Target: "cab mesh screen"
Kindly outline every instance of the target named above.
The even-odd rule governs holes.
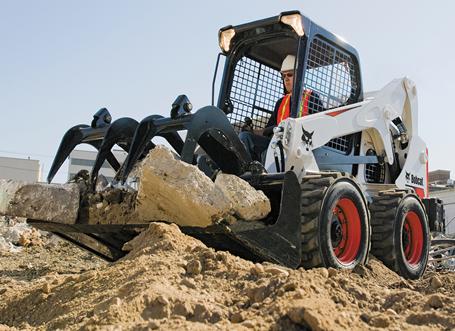
[[[320,38],[316,37],[311,42],[304,83],[304,88],[312,91],[313,95],[308,104],[309,113],[335,108],[348,103],[352,94],[357,91],[358,85],[354,71],[356,67],[350,54]],[[282,79],[279,71],[244,56],[236,63],[229,98],[233,105],[233,112],[227,115],[234,128],[239,131],[244,123],[245,117],[251,118],[255,129],[265,127],[274,109],[276,101],[282,97],[284,92]],[[343,153],[348,153],[350,149],[350,136],[341,136],[333,139],[325,145]]]
[[[316,36],[311,43],[305,76],[304,87],[312,91],[315,96],[310,102],[309,109],[321,109],[314,105],[310,104],[317,102],[318,105],[322,104],[323,110],[326,110],[339,107],[348,103],[352,94],[357,92],[358,84],[356,80],[356,76],[354,71],[356,67],[353,62],[352,56],[336,46]],[[342,136],[331,140],[326,146],[333,148],[341,152],[345,153],[349,152],[350,146],[350,136]]]
[[[227,115],[234,128],[239,131],[243,124],[245,117],[251,118],[253,122],[253,128],[256,129],[265,127],[274,109],[276,101],[283,96],[283,84],[281,79],[280,72],[256,61],[244,56],[237,62],[234,73],[232,85],[229,97],[234,107],[233,112]]]

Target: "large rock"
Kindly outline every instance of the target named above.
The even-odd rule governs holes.
[[[19,181],[1,179],[0,182],[0,215],[22,217],[59,223],[72,224],[76,222],[79,206],[79,189],[77,184],[63,184],[65,185],[53,184],[30,183]]]
[[[233,209],[236,216],[244,220],[257,220],[262,219],[267,216],[271,209],[270,201],[264,193],[255,189],[244,180],[234,175],[224,174],[219,174],[215,180],[215,186],[217,186],[230,201]]]
[[[235,176],[222,175],[216,184],[195,166],[183,162],[167,148],[158,146],[151,151],[138,168],[139,183],[136,209],[139,219],[145,221],[162,220],[172,222],[184,226],[193,226],[206,227],[221,219],[231,219],[233,215],[250,220],[263,218],[270,210],[270,204],[266,207],[268,201],[263,193],[258,193],[247,183]],[[256,197],[261,196],[261,202],[246,199],[245,195],[254,191]],[[247,212],[247,201],[254,210]],[[238,192],[236,193],[228,192],[231,190]]]
[[[139,183],[136,210],[140,219],[145,221],[162,220],[176,223],[183,226],[196,226],[205,227],[218,220],[230,216],[231,206],[222,193],[207,176],[194,166],[180,161],[169,149],[157,145],[142,162],[138,170]]]

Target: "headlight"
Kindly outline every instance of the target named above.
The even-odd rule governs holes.
[[[290,14],[292,15],[287,15],[283,16],[280,18],[281,22],[288,25],[292,27],[297,34],[300,37],[304,35],[304,31],[302,23],[302,18],[300,14]]]
[[[219,44],[221,49],[225,52],[229,52],[230,48],[230,44],[232,39],[235,35],[235,30],[232,28],[221,32],[219,36]]]

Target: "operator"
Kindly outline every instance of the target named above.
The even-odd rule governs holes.
[[[294,79],[295,55],[287,55],[282,63],[280,72],[284,83],[286,94],[276,102],[274,110],[265,128],[263,129],[253,129],[251,120],[243,126],[239,136],[240,139],[245,146],[252,159],[261,162],[262,160],[261,154],[267,149],[273,134],[273,128],[277,126],[280,122],[288,118],[290,114],[290,108]],[[307,89],[303,93],[301,106],[299,110],[298,117],[306,116],[310,113],[318,112],[323,110],[322,104],[317,94],[312,91]]]

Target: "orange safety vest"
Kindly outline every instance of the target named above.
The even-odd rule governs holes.
[[[291,94],[286,94],[283,98],[279,107],[278,113],[277,116],[277,124],[278,124],[282,121],[288,118],[290,114],[290,100]],[[301,117],[305,116],[309,114],[309,101],[312,91],[308,89],[306,89],[303,94],[302,99],[302,100],[299,111],[297,117]]]

